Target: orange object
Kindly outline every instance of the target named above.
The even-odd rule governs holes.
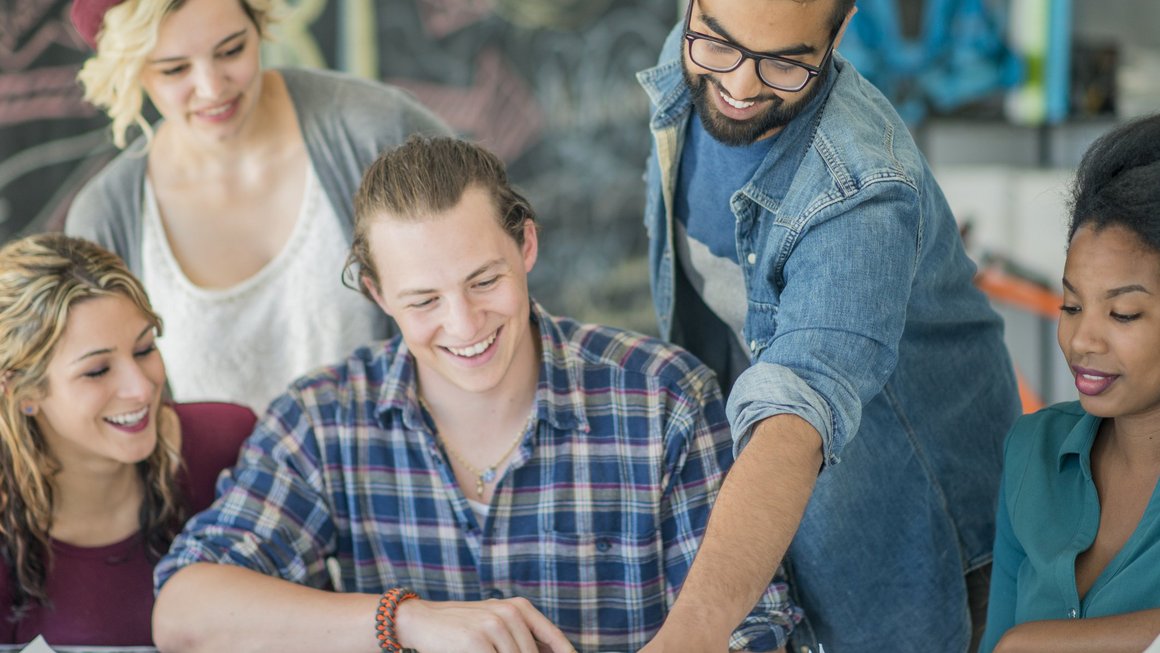
[[[980,270],[975,279],[976,285],[994,300],[1002,302],[1051,320],[1057,320],[1060,314],[1060,307],[1063,300],[1060,294],[1047,290],[1036,284],[1004,272],[997,268],[991,267]]]

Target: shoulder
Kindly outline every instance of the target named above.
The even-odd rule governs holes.
[[[409,92],[398,87],[336,71],[289,68],[279,70],[298,112],[300,120],[307,124],[320,122],[345,123],[352,130],[365,130],[363,135],[379,133],[385,129],[392,132],[402,128],[404,133],[419,131],[443,132],[447,128]]]
[[[107,247],[111,246],[105,238],[98,237],[115,231],[117,226],[126,225],[138,219],[138,200],[145,178],[147,158],[143,140],[139,139],[115,157],[83,186],[71,203],[66,219],[65,228],[66,233],[96,240]]]
[[[631,384],[647,387],[657,387],[701,402],[721,395],[713,373],[690,353],[678,346],[637,332],[604,325],[581,323],[570,318],[549,316],[564,350],[573,363],[584,371],[602,371],[613,370]]]
[[[1014,491],[1018,486],[1017,480],[1036,470],[1056,470],[1062,448],[1077,425],[1088,416],[1077,401],[1057,404],[1042,409],[1032,414],[1024,415],[1018,418],[1007,436],[1004,455],[1004,475],[1008,480],[1008,491]]]
[[[358,347],[340,362],[319,367],[294,380],[283,395],[273,401],[263,422],[273,419],[282,422],[284,430],[295,430],[302,421],[314,425],[350,425],[369,418],[391,378],[391,370],[400,356],[401,339],[397,336],[386,341],[377,341]]]
[[[925,172],[925,162],[907,127],[889,101],[847,61],[835,54],[837,76],[822,111],[811,150],[824,159],[829,167],[838,169],[854,184],[883,181],[900,181],[917,188]]]

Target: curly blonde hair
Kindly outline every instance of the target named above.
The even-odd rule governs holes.
[[[34,419],[21,411],[21,403],[44,396],[48,389],[46,374],[56,346],[64,333],[70,308],[82,302],[100,297],[123,296],[133,302],[160,334],[162,321],[154,311],[139,281],[129,272],[119,257],[88,241],[59,234],[39,234],[11,242],[0,250],[0,459],[0,553],[13,584],[12,615],[5,616],[18,621],[34,602],[46,603],[45,583],[51,563],[50,534],[54,499],[52,477],[61,470]],[[180,526],[184,510],[177,478],[181,462],[178,430],[159,428],[158,447],[136,466],[146,492],[139,514],[142,535],[149,555],[157,559],[164,553]]]
[[[141,75],[148,55],[156,46],[158,32],[164,18],[181,7],[186,0],[126,0],[108,9],[103,19],[102,26],[98,33],[96,53],[87,60],[78,74],[78,79],[84,88],[84,99],[105,111],[112,121],[111,127],[114,144],[119,148],[127,147],[129,129],[135,125],[142,131],[148,144],[154,132],[142,114],[145,96],[141,83]],[[272,19],[275,0],[238,0],[242,8],[255,25],[260,36],[264,36]]]

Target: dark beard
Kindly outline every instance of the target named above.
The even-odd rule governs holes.
[[[694,107],[706,131],[717,141],[733,147],[750,145],[773,130],[783,128],[801,113],[825,86],[830,67],[827,65],[818,76],[811,80],[804,93],[797,101],[787,105],[784,99],[771,93],[758,99],[772,101],[771,106],[763,113],[745,121],[738,121],[721,114],[714,104],[715,100],[709,94],[718,92],[718,84],[709,73],[693,77],[683,65],[683,75],[691,91]]]

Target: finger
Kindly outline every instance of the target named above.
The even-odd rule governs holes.
[[[537,642],[545,646],[553,653],[575,653],[575,649],[561,630],[549,620],[528,601],[522,598],[511,599],[512,605],[519,609],[525,624]],[[544,648],[539,646],[532,649],[533,653]]]
[[[487,611],[481,622],[481,626],[496,653],[528,653],[528,649],[519,641],[521,632],[524,640],[534,642],[523,621],[518,610],[504,602],[493,600],[488,600],[483,605]],[[533,647],[530,652],[536,653]]]

